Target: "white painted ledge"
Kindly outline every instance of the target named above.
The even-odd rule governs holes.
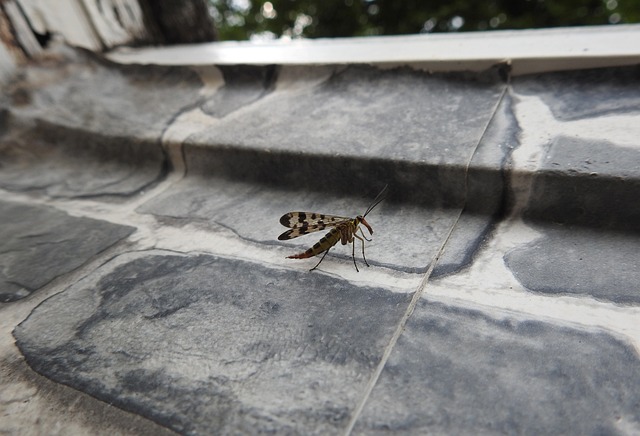
[[[393,65],[404,64],[418,64],[423,68],[436,71],[449,70],[480,70],[498,62],[511,62],[514,75],[546,71],[640,64],[640,25],[616,25],[532,30],[500,31],[377,37],[346,38],[258,42],[221,42],[204,44],[150,48],[120,48],[109,53],[108,57],[115,62],[124,63],[172,65],[198,65],[267,64],[290,65],[340,64],[364,63]]]

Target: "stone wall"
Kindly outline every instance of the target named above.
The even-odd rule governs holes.
[[[85,51],[59,46],[28,66],[3,90],[0,130],[0,336],[0,376],[3,386],[1,428],[37,428],[33,416],[58,425],[60,433],[88,432],[155,433],[163,428],[182,433],[409,434],[440,433],[632,433],[640,430],[640,219],[640,66],[515,76],[501,63],[483,72],[434,73],[413,64],[391,68],[372,65],[232,66],[171,67],[115,64]],[[366,217],[374,231],[365,247],[337,244],[315,271],[309,271],[320,259],[285,259],[314,245],[327,231],[279,242],[281,215],[296,210],[351,217],[362,214],[386,184],[389,196]]]

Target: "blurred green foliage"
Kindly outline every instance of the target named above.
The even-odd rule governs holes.
[[[220,40],[244,40],[252,38],[270,39],[283,37],[298,38],[307,38],[410,34],[439,32],[537,28],[634,23],[640,22],[640,0],[489,0],[481,1],[443,0],[281,0],[208,0]]]

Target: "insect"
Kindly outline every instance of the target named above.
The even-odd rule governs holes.
[[[365,218],[378,204],[386,198],[385,194],[388,186],[385,186],[365,212],[364,214],[352,218],[308,212],[291,212],[284,215],[280,218],[280,222],[283,226],[292,228],[279,235],[278,240],[287,240],[328,228],[332,228],[323,238],[306,251],[287,257],[293,259],[300,259],[309,258],[324,253],[320,260],[310,271],[315,270],[324,259],[330,249],[340,241],[343,246],[352,242],[352,256],[355,268],[359,272],[355,257],[355,243],[354,238],[360,240],[362,245],[362,253],[365,264],[369,267],[364,251],[365,241],[372,241],[365,236],[360,224],[364,225],[372,236],[373,230]],[[361,236],[357,234],[359,229]]]

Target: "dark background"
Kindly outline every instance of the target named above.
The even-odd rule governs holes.
[[[640,22],[640,0],[488,0],[484,1],[444,0],[422,1],[418,0],[207,0],[210,12],[213,17],[219,40],[243,40],[253,38],[271,39],[286,36],[293,38],[347,37],[354,36],[387,35],[508,29],[543,28],[551,27],[619,24]]]

